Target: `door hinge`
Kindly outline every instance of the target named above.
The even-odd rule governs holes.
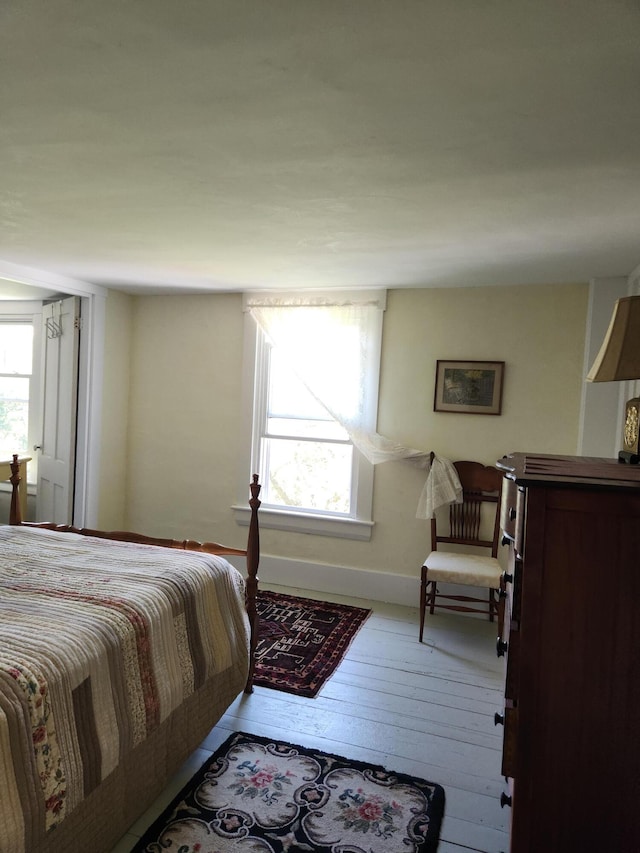
[[[82,317],[79,316],[74,318],[74,329],[79,330],[83,329],[82,328]]]

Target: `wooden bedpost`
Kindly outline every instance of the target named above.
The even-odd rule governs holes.
[[[18,488],[21,480],[20,473],[20,464],[18,460],[18,454],[13,454],[13,460],[10,465],[12,474],[10,478],[10,482],[12,486],[11,502],[10,507],[9,524],[14,525],[18,525],[22,523],[21,511]]]
[[[258,518],[257,514],[260,504],[259,495],[261,487],[258,483],[258,475],[254,474],[250,485],[251,497],[249,504],[251,511],[250,526],[248,539],[247,552],[246,607],[250,625],[250,667],[244,693],[253,693],[253,681],[255,666],[255,654],[258,638],[258,618],[256,602],[258,583],[258,568],[260,552]]]

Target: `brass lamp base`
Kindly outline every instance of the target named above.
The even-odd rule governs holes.
[[[619,451],[618,461],[622,463],[627,464],[639,464],[640,460],[640,396],[627,401],[625,411],[625,418],[623,436],[623,450]]]

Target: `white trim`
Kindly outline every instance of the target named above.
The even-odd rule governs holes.
[[[280,510],[264,506],[260,510],[260,528],[276,529],[291,532],[312,534],[365,541],[370,540],[374,522],[368,520],[311,514],[289,510]],[[250,520],[250,510],[247,506],[233,505],[233,509],[236,523],[247,527]]]
[[[262,555],[259,568],[259,580],[263,585],[288,587],[309,592],[309,597],[313,598],[314,594],[329,594],[402,605],[414,608],[419,611],[420,581],[419,577],[298,560],[267,555]],[[438,584],[438,592],[474,595],[486,599],[489,593],[483,588]],[[246,576],[246,562],[243,557],[227,556],[227,560]],[[460,611],[455,616],[488,620],[488,613]],[[441,612],[436,607],[435,615]],[[416,621],[416,643],[418,630]]]
[[[418,607],[420,579],[416,577],[348,567],[330,565],[267,555],[262,555],[259,568],[259,577],[262,583],[285,586],[312,591],[368,599]],[[246,565],[243,557],[226,557],[241,573],[246,574]],[[260,522],[262,526],[262,510],[260,510]]]
[[[76,442],[76,477],[73,517],[75,526],[86,527],[96,527],[98,523],[101,421],[102,407],[105,341],[106,293],[103,289],[102,293],[84,297],[81,301],[81,326],[78,389],[78,408]]]
[[[33,491],[35,495],[37,478],[37,452],[34,446],[39,443],[42,423],[42,407],[41,388],[42,382],[41,359],[42,337],[42,299],[26,300],[20,300],[2,301],[0,308],[0,316],[10,318],[9,322],[17,322],[31,323],[33,330],[32,366],[29,393],[29,418],[27,444],[24,453],[32,458],[32,464],[28,466],[29,485],[33,487]]]
[[[386,310],[387,294],[387,288],[378,289],[348,290],[316,290],[294,291],[272,291],[266,290],[243,292],[243,311],[248,312],[252,306],[269,305],[275,302],[279,303],[297,305],[352,305],[373,304],[382,311]]]
[[[78,446],[76,460],[76,493],[74,503],[74,523],[79,526],[96,526],[98,515],[100,452],[100,423],[103,388],[104,344],[107,289],[99,286],[46,271],[23,266],[0,260],[0,277],[37,288],[55,290],[65,294],[83,297],[82,310],[83,316],[82,355],[81,362],[86,359],[79,381],[78,412]]]
[[[247,471],[247,458],[254,459],[252,446],[253,438],[253,420],[256,368],[256,351],[257,343],[256,324],[248,312],[244,316],[243,341],[243,376],[241,405],[243,414],[240,446],[241,450],[241,461],[238,467],[237,494],[238,502],[248,501],[247,483],[251,481],[253,474],[259,472],[252,470],[250,461]]]
[[[308,592],[310,598],[324,594],[402,605],[416,609],[416,626],[415,639],[417,643],[418,628],[417,615],[419,611],[420,577],[304,561],[266,555],[262,555],[259,568],[259,582],[265,586],[281,586]],[[449,593],[471,595],[484,599],[488,598],[488,592],[485,588],[463,587],[450,584],[438,584],[438,591],[445,595]],[[476,605],[480,610],[472,612],[456,612],[457,617],[488,620],[488,614],[481,611],[482,605]],[[246,577],[246,562],[243,557],[227,556],[227,560],[235,566],[242,575]],[[437,608],[433,617],[427,612],[425,626],[428,634],[428,620],[443,612]],[[494,624],[497,636],[497,620]]]
[[[366,517],[356,519],[314,515],[287,510],[272,509],[263,505],[260,511],[260,522],[262,527],[300,533],[305,533],[366,541],[370,541],[373,524],[371,518],[373,483],[373,466],[364,460],[357,466],[358,485],[361,489],[357,505]],[[256,368],[260,346],[266,346],[253,319],[247,311],[244,322],[243,372],[244,380],[242,394],[243,425],[241,441],[241,448],[251,448],[251,460],[259,459],[259,434],[254,438],[252,424],[254,411],[267,409],[259,400],[267,392]],[[244,502],[247,495],[247,483],[254,473],[261,473],[254,467],[248,471],[245,451],[238,469],[237,493],[239,502],[233,508],[236,523],[243,526],[249,524],[250,510]]]
[[[247,524],[248,511],[244,505],[247,477],[256,473],[260,474],[260,446],[265,424],[258,428],[254,423],[255,412],[266,412],[266,397],[268,389],[268,378],[265,366],[268,354],[268,345],[264,334],[248,311],[249,306],[264,301],[264,294],[243,293],[243,306],[245,310],[243,366],[244,383],[242,397],[243,424],[242,447],[251,448],[251,471],[246,471],[246,457],[239,466],[238,489],[238,506],[234,507],[236,523]],[[354,446],[351,505],[354,509],[354,516],[340,517],[263,505],[261,513],[262,527],[288,531],[370,541],[372,526],[374,467]],[[377,413],[382,334],[383,311],[386,307],[386,289],[369,291],[335,292],[326,297],[335,302],[353,302],[372,304],[377,308],[371,321],[373,328],[367,338],[369,349],[367,356],[366,426],[371,432],[375,431]],[[307,294],[289,294],[284,297],[304,303]],[[326,293],[312,292],[311,297],[322,298]]]
[[[42,299],[35,299],[33,300],[21,300],[1,301],[0,314],[4,316],[11,316],[11,321],[14,322],[24,321],[29,322],[34,314],[42,314]]]
[[[75,279],[38,269],[15,264],[0,259],[0,277],[17,283],[44,289],[56,290],[68,295],[86,296],[91,295],[107,295],[105,288]]]
[[[0,492],[5,492],[11,494],[13,490],[12,484],[8,481],[0,481]],[[35,483],[27,483],[27,496],[35,496],[37,493],[37,488]]]

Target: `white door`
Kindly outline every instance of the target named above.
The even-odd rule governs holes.
[[[43,305],[43,341],[42,345],[43,359],[42,385],[43,389],[42,424],[42,441],[34,450],[39,450],[37,485],[36,516],[37,521],[49,521],[61,524],[72,523],[75,470],[76,420],[79,337],[79,297],[69,297],[64,299]]]

